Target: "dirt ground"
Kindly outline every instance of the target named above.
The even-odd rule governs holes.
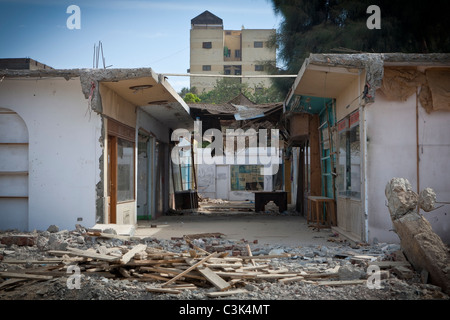
[[[234,240],[240,240],[244,239],[250,242],[256,241],[260,244],[294,246],[323,245],[327,245],[327,240],[332,234],[330,229],[313,230],[307,223],[305,217],[299,216],[256,214],[223,214],[221,215],[197,215],[165,216],[155,220],[145,221],[139,221],[135,234],[137,237],[151,236],[169,240],[174,237],[181,237],[185,235],[203,233],[222,233],[227,239]]]

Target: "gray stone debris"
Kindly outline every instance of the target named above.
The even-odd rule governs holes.
[[[420,273],[407,280],[399,279],[393,271],[381,279],[381,289],[370,289],[365,284],[336,286],[319,285],[319,281],[365,280],[368,276],[367,271],[368,263],[372,260],[381,261],[392,260],[399,248],[398,244],[383,243],[357,246],[344,242],[332,242],[328,245],[287,246],[248,242],[244,239],[211,238],[202,238],[195,242],[201,249],[222,247],[225,251],[221,252],[232,258],[235,252],[242,256],[249,256],[246,247],[248,244],[254,256],[288,254],[288,257],[274,258],[254,262],[258,265],[265,265],[274,271],[306,275],[319,274],[330,274],[324,278],[307,278],[303,280],[281,282],[276,279],[237,279],[233,289],[245,289],[248,293],[213,299],[264,300],[302,300],[307,299],[319,300],[324,299],[347,300],[361,299],[380,300],[405,299],[411,300],[432,299],[448,299],[447,295],[436,287],[423,285]],[[48,300],[137,300],[165,300],[169,299],[190,300],[203,300],[212,299],[206,294],[217,291],[212,285],[199,286],[193,290],[183,290],[178,294],[150,293],[145,288],[150,285],[157,286],[163,282],[155,280],[142,281],[132,269],[128,268],[130,278],[124,278],[118,273],[111,278],[99,273],[81,271],[80,289],[72,290],[67,287],[68,276],[61,275],[62,271],[57,271],[53,280],[31,283],[6,290],[0,290],[0,300],[21,300],[25,299]],[[36,246],[20,246],[14,245],[2,247],[3,258],[0,262],[0,271],[13,271],[44,267],[29,261],[55,258],[48,254],[48,250],[65,250],[69,247],[119,257],[138,244],[146,244],[148,249],[163,250],[173,253],[188,252],[190,249],[183,238],[168,240],[149,237],[142,239],[133,237],[128,240],[90,236],[83,232],[84,228],[78,226],[76,230],[52,233],[48,231],[38,232]],[[3,263],[8,259],[22,259],[27,262],[23,264],[13,264]],[[91,268],[104,264],[94,260]],[[251,261],[244,261],[244,266],[252,267]],[[357,257],[370,257],[365,260]]]
[[[50,225],[47,230],[47,231],[51,233],[55,233],[59,231],[59,227],[55,225]]]
[[[425,212],[429,212],[435,209],[436,198],[436,194],[433,189],[429,188],[426,188],[420,192],[419,197],[419,207],[425,211]]]

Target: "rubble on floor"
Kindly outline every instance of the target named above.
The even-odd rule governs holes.
[[[228,240],[222,233],[205,233],[164,240],[151,237],[141,238],[94,232],[77,224],[75,231],[62,230],[52,227],[48,231],[27,233],[11,232],[0,233],[0,300],[112,300],[137,300],[179,299],[183,300],[226,299],[257,300],[318,300],[325,299],[342,300],[369,299],[378,300],[401,299],[413,300],[430,299],[450,299],[439,287],[426,283],[426,279],[417,274],[406,259],[397,244],[352,245],[344,241],[335,241],[339,236],[331,237],[328,246],[270,246],[244,240]]]

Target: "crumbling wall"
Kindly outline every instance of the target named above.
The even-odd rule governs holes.
[[[388,200],[388,206],[391,218],[396,232],[400,239],[402,248],[407,258],[417,271],[423,274],[428,274],[430,282],[435,285],[440,286],[446,293],[450,293],[450,254],[448,249],[437,234],[433,231],[430,223],[417,211],[417,206],[426,211],[434,209],[435,195],[432,189],[428,188],[424,190],[418,195],[412,189],[411,185],[407,179],[399,178],[392,178],[385,187],[385,193]]]
[[[419,100],[423,108],[429,113],[439,110],[443,110],[450,111],[450,68],[429,68],[424,72],[419,71],[416,67],[384,67],[384,76],[381,85],[380,90],[388,100],[395,101],[405,101],[416,92],[417,88],[420,88],[419,96]]]

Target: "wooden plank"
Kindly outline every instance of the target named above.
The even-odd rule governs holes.
[[[355,285],[364,284],[368,281],[366,280],[342,280],[338,281],[321,281],[317,282],[318,285],[323,286],[336,286]]]
[[[226,281],[210,269],[206,267],[204,268],[198,268],[197,270],[212,284],[219,290],[222,291],[229,289],[232,285]]]
[[[249,243],[248,245],[247,243],[246,247],[248,255],[251,257],[253,256]],[[251,262],[255,267],[256,265],[256,264],[255,260],[251,260]]]
[[[43,280],[49,280],[53,279],[53,276],[42,275],[28,274],[23,273],[5,272],[0,272],[0,277],[7,278],[15,278],[24,279]]]
[[[140,244],[133,247],[133,248],[123,255],[119,262],[122,264],[126,264],[133,258],[136,253],[146,250],[147,246],[148,245],[142,244]]]
[[[209,255],[198,262],[194,264],[189,268],[184,271],[162,285],[163,286],[165,286],[175,281],[179,278],[183,276],[196,268],[201,265],[205,262],[212,257],[215,257],[219,254],[216,252]]]
[[[11,264],[57,264],[62,263],[63,259],[61,258],[55,258],[57,259],[41,260],[22,260],[10,259],[12,260],[6,259],[2,260],[2,263]]]
[[[140,269],[141,271],[158,272],[164,272],[170,274],[174,274],[176,275],[183,272],[185,270],[181,270],[173,268],[153,267],[141,267]],[[184,277],[187,278],[191,278],[199,280],[204,280],[204,277],[200,276],[201,275],[192,274],[193,271],[190,272],[185,274]]]
[[[232,268],[236,269],[242,267],[242,263],[205,263],[205,266],[209,268]]]
[[[240,268],[236,271],[240,271],[253,270],[264,269],[270,266],[267,264],[263,264],[265,265],[249,266],[245,266],[241,268]]]
[[[11,278],[1,283],[0,284],[0,289],[4,288],[5,287],[18,285],[18,284],[28,280],[26,279]]]
[[[217,292],[212,292],[206,293],[207,296],[212,298],[217,297],[221,297],[234,295],[236,294],[247,293],[248,291],[244,289],[238,289],[234,290],[225,291]]]
[[[166,277],[160,276],[160,275],[145,273],[146,274],[142,274],[143,278],[148,278],[146,279],[150,278],[156,280],[168,281],[167,280],[169,279]]]
[[[295,277],[283,278],[279,279],[278,282],[282,283],[286,283],[300,281],[304,280],[304,277],[302,276],[293,276]]]
[[[184,259],[179,258],[181,259],[172,259],[164,260],[166,259],[158,260],[136,260],[132,262],[127,263],[127,266],[140,266],[159,265],[174,265],[177,263],[181,263],[185,264],[185,259],[183,258]]]
[[[172,289],[168,288],[152,287],[146,287],[146,289],[148,292],[161,293],[175,294],[179,294],[183,292],[180,290]]]
[[[115,262],[119,260],[119,257],[115,257],[113,256],[94,253],[86,251],[78,250],[74,251],[70,249],[71,251],[50,250],[47,252],[50,254],[60,256],[66,255],[73,256],[77,256],[99,260],[110,262]]]
[[[222,277],[225,277],[235,279],[255,279],[256,277],[259,273],[249,272],[216,272],[216,274]]]
[[[296,274],[259,274],[255,276],[257,277],[255,278],[260,279],[277,279],[289,277],[294,277],[298,275]]]
[[[283,254],[281,255],[267,255],[249,256],[238,256],[238,258],[245,260],[262,260],[276,258],[287,258],[291,257],[291,254]]]

